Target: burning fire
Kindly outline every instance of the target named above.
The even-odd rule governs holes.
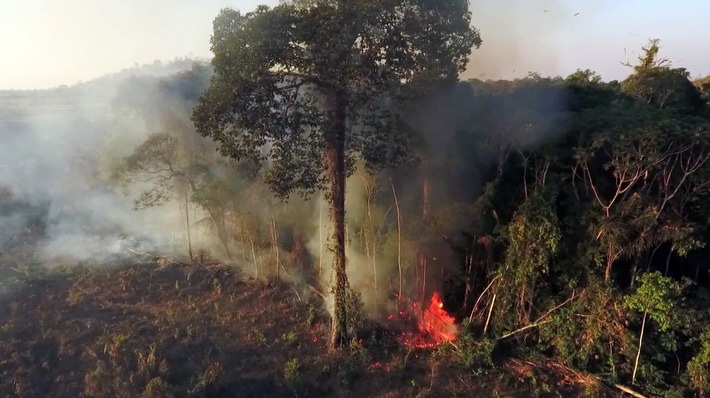
[[[422,311],[420,311],[416,302],[412,303],[411,308],[411,312],[407,311],[399,311],[399,315],[389,315],[388,320],[401,319],[403,320],[416,319],[418,332],[406,332],[402,333],[401,340],[405,345],[416,348],[433,347],[448,341],[454,341],[459,328],[455,323],[455,318],[448,314],[444,308],[444,304],[438,292],[435,292],[432,296],[428,306]]]
[[[452,341],[456,339],[457,327],[455,323],[455,318],[449,315],[443,308],[443,303],[440,298],[438,292],[435,292],[431,298],[429,307],[423,312],[422,317],[419,323],[419,327],[422,332],[430,334],[437,343],[442,343],[448,341]]]

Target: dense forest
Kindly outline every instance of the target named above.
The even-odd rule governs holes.
[[[344,247],[349,285],[346,305],[348,337],[355,340],[376,322],[415,303],[427,303],[434,292],[441,293],[444,307],[459,325],[456,339],[435,348],[473,371],[488,367],[499,357],[525,357],[532,361],[547,361],[650,396],[704,396],[710,392],[710,266],[706,244],[710,237],[710,79],[692,80],[689,72],[661,57],[659,40],[652,40],[629,66],[629,76],[622,81],[604,81],[591,70],[580,70],[566,77],[544,77],[534,73],[514,81],[442,80],[389,106],[408,141],[407,158],[386,168],[365,167],[368,159],[355,160],[347,178]],[[120,81],[110,101],[110,136],[91,160],[78,159],[73,167],[88,169],[94,186],[132,200],[137,214],[161,207],[180,225],[180,242],[172,247],[134,244],[128,248],[135,255],[152,252],[200,263],[216,261],[237,266],[255,278],[284,281],[301,294],[323,297],[325,309],[332,314],[333,244],[327,197],[320,185],[303,195],[274,195],[274,162],[235,159],[210,138],[198,135],[192,114],[219,67],[196,61],[186,71],[160,76],[136,73]],[[47,204],[16,197],[12,187],[0,187],[0,218],[19,227],[0,233],[3,265],[38,261],[32,251],[50,237]],[[121,136],[131,136],[136,145],[117,144]],[[131,132],[138,126],[147,133],[139,139]]]

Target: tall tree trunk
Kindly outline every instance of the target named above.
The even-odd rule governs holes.
[[[335,279],[333,288],[334,302],[331,343],[332,348],[340,347],[348,338],[347,323],[347,308],[348,282],[346,272],[345,237],[345,154],[346,102],[342,95],[332,92],[329,98],[329,105],[332,113],[330,131],[327,132],[326,145],[326,165],[330,189],[328,196],[333,227],[334,253],[333,266]]]

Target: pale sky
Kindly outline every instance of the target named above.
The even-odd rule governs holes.
[[[710,10],[710,1],[697,0],[481,0],[472,0],[474,25],[480,29],[484,45],[474,52],[469,68],[463,77],[508,78],[526,75],[530,70],[546,75],[568,75],[578,68],[595,70],[606,79],[623,79],[629,70],[620,64],[628,54],[631,59],[650,38],[661,38],[662,44],[661,55],[671,59],[678,66],[687,68],[693,76],[710,74],[710,25],[706,23]],[[209,43],[214,18],[222,8],[229,7],[245,11],[253,10],[257,4],[277,5],[277,0],[0,0],[0,89],[27,89],[52,87],[89,80],[134,65],[186,56],[210,58]]]

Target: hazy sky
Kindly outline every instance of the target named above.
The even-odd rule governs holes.
[[[667,1],[663,0],[472,0],[474,23],[481,31],[485,45],[474,52],[472,62],[464,77],[507,78],[526,75],[528,71],[536,71],[544,75],[566,75],[579,68],[596,70],[606,79],[621,79],[629,73],[620,63],[627,57],[632,58],[651,37],[662,39],[662,54],[697,76],[710,74],[710,26],[706,23],[710,10],[710,1],[692,0]],[[229,7],[246,11],[254,9],[257,4],[277,5],[277,0],[0,0],[0,89],[46,88],[93,78],[137,64],[151,63],[155,60],[168,61],[179,56],[210,57],[209,44],[213,20],[221,8]]]

